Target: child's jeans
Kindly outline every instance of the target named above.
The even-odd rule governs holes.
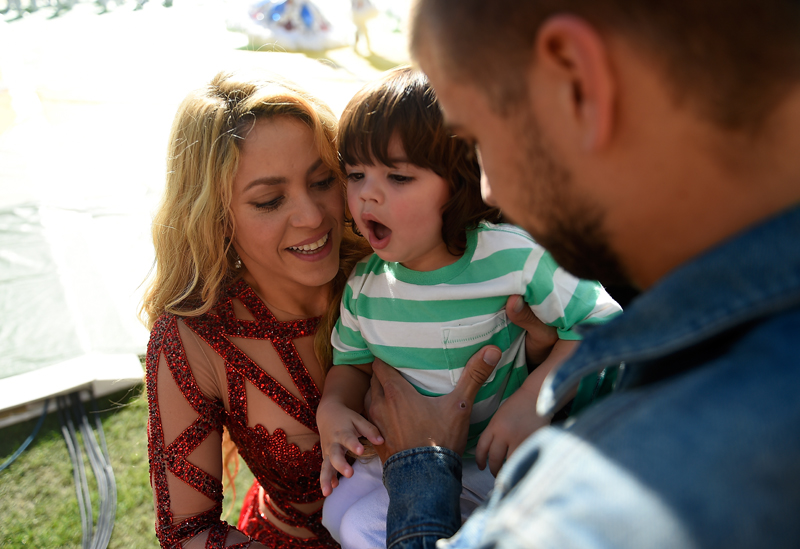
[[[353,464],[354,474],[349,478],[343,477],[339,478],[339,485],[325,501],[323,507],[322,524],[341,545],[343,549],[373,549],[386,547],[386,521],[389,502],[388,494],[382,482],[382,464],[377,456],[366,462],[357,461]],[[488,469],[481,471],[477,466],[473,458],[463,458],[462,479],[461,510],[462,522],[483,502],[494,485],[494,478]]]

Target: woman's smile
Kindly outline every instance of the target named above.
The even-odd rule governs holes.
[[[316,261],[327,257],[330,253],[333,247],[333,243],[330,237],[330,231],[325,233],[322,237],[310,243],[303,243],[285,248],[299,259],[306,261]]]

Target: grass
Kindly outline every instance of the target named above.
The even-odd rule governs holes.
[[[0,474],[0,547],[72,548],[81,546],[81,524],[73,477],[72,466],[56,413],[50,413],[35,440],[11,466]],[[116,518],[109,549],[157,548],[158,544],[154,532],[154,515],[148,467],[146,429],[147,403],[140,387],[130,392],[116,394],[99,400],[98,404],[118,491]],[[1,429],[0,434],[0,463],[11,456],[33,430],[36,419]],[[236,523],[244,494],[252,483],[252,475],[243,463],[236,480],[237,500],[228,516],[229,522]],[[86,470],[92,492],[93,514],[96,521],[98,496],[91,468],[87,466]],[[225,511],[232,505],[230,494],[226,492]]]

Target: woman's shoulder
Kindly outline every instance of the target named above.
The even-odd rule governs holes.
[[[163,312],[156,320],[151,328],[148,346],[151,349],[159,349],[165,344],[169,344],[170,339],[179,344],[180,344],[179,329],[179,325],[183,320],[182,316],[169,312]]]
[[[178,317],[172,313],[168,312],[163,312],[154,322],[150,331],[150,341],[159,340],[163,338],[163,335],[173,327]]]
[[[237,285],[234,289],[231,285],[223,291],[223,293],[212,308],[205,312],[200,314],[182,314],[178,312],[165,311],[156,319],[151,330],[151,340],[155,337],[161,336],[171,329],[176,329],[180,323],[191,327],[209,327],[218,325],[220,321],[218,313],[219,307],[225,302],[239,295],[241,288]]]

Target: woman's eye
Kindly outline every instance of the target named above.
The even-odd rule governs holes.
[[[266,211],[271,211],[277,209],[281,204],[283,200],[282,196],[269,201],[261,203],[255,203],[254,205],[256,209]]]
[[[333,175],[323,180],[316,182],[311,186],[325,190],[331,188],[336,181],[336,179]]]

